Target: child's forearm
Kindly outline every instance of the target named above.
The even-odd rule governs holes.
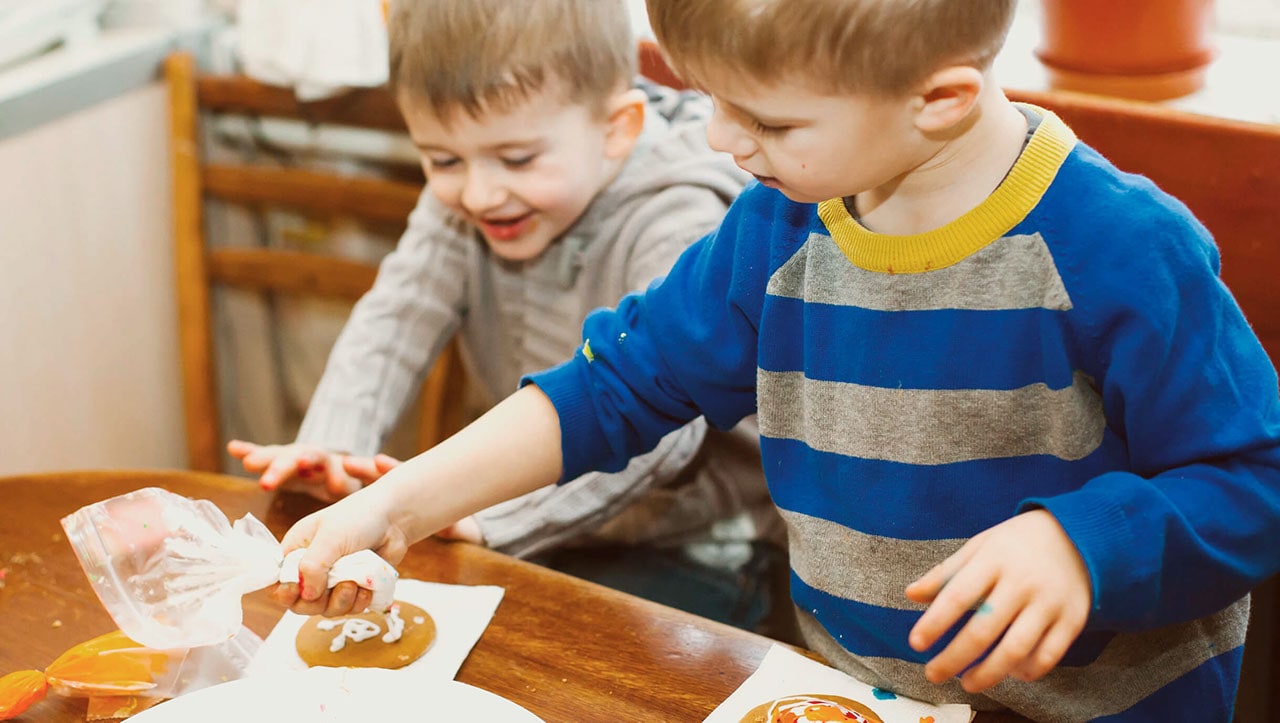
[[[423,539],[457,520],[491,506],[559,480],[562,463],[559,419],[556,410],[545,394],[536,385],[528,385],[503,401],[469,426],[440,444],[400,465],[362,493],[387,494],[385,509],[390,510],[390,522],[402,529],[410,543]]]

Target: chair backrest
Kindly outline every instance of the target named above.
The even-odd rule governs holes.
[[[1280,364],[1280,285],[1274,280],[1280,264],[1280,126],[1226,120],[1174,110],[1163,106],[1076,93],[1008,91],[1010,98],[1050,109],[1064,119],[1080,137],[1123,170],[1144,175],[1187,205],[1213,234],[1222,254],[1222,278],[1237,298],[1274,363]]]
[[[389,92],[382,89],[361,90],[316,103],[299,103],[290,89],[268,86],[243,76],[220,76],[199,73],[190,54],[175,53],[166,60],[165,73],[170,93],[170,120],[179,334],[189,466],[197,470],[220,471],[223,457],[213,334],[211,289],[217,285],[274,294],[356,300],[371,286],[376,275],[376,266],[335,257],[274,248],[212,248],[206,243],[204,205],[206,198],[257,208],[281,208],[314,218],[344,217],[402,229],[422,189],[422,178],[412,182],[299,169],[205,162],[201,155],[201,118],[210,114],[232,114],[257,118],[268,117],[400,132],[406,128]],[[418,449],[426,449],[460,427],[462,380],[456,345],[450,344],[426,379],[419,402]]]

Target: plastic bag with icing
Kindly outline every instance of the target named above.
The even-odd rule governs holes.
[[[145,488],[81,508],[61,521],[64,529],[98,597],[124,634],[148,647],[160,649],[197,647],[225,642],[237,634],[243,618],[242,595],[278,582],[298,582],[297,562],[305,551],[296,550],[286,559],[279,544],[264,524],[250,514],[232,524],[212,502],[187,498],[159,488]],[[374,592],[371,609],[386,610],[393,600],[397,574],[392,565],[368,550],[341,558],[330,571],[329,587],[347,579]]]

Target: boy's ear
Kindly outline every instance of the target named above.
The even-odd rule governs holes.
[[[918,107],[915,117],[915,126],[924,133],[934,133],[954,127],[966,118],[976,103],[984,87],[985,76],[980,69],[970,66],[950,66],[936,72],[927,78],[917,98]]]
[[[608,157],[615,159],[625,158],[630,154],[643,129],[645,116],[646,96],[642,90],[633,88],[614,95],[610,98],[606,109],[608,130],[606,137],[605,152]]]

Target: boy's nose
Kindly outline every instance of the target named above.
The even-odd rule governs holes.
[[[463,206],[470,212],[478,215],[498,207],[505,202],[505,192],[503,184],[493,173],[477,169],[468,170],[462,191],[461,201]]]
[[[714,150],[730,154],[737,158],[745,158],[754,154],[756,149],[755,143],[739,124],[727,117],[717,105],[708,123],[706,132],[709,145]]]

